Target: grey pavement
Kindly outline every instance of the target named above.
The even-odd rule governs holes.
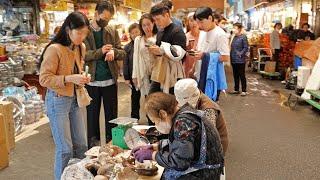
[[[246,97],[230,95],[222,95],[220,103],[227,121],[230,139],[229,149],[226,156],[226,171],[227,179],[234,180],[267,180],[320,179],[320,117],[319,112],[315,112],[308,105],[300,104],[294,111],[282,105],[284,98],[288,95],[288,91],[284,90],[279,81],[273,81],[262,79],[259,75],[248,73],[248,81],[250,94]],[[10,167],[0,171],[0,180],[49,179],[53,179],[54,147],[49,125],[45,124],[35,129],[31,135],[18,141],[15,149],[10,156]],[[129,88],[124,85],[124,83],[120,83],[119,88],[119,116],[128,116],[130,113],[130,93]],[[229,86],[232,87],[232,79],[229,79]],[[279,89],[280,93],[272,92]],[[228,74],[228,78],[232,77]]]
[[[257,75],[249,74],[248,79],[249,86],[248,90],[250,94],[246,97],[235,96],[231,95],[222,99],[221,104],[228,123],[228,127],[230,139],[229,148],[226,158],[226,171],[227,179],[260,180],[283,180],[304,179],[308,180],[313,179],[320,179],[320,117],[319,112],[315,112],[307,105],[301,103],[293,110],[281,104],[290,92],[284,89],[282,85],[277,81],[266,80]],[[279,90],[281,94],[272,91]]]

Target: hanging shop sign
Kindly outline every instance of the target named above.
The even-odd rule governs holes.
[[[279,12],[284,10],[285,9],[284,4],[283,2],[281,3],[276,4],[266,7],[268,13],[269,12]]]
[[[139,0],[125,0],[124,2],[124,6],[129,7],[131,8],[140,10],[141,6],[141,1]]]
[[[68,1],[66,0],[53,1],[47,0],[41,0],[40,2],[40,6],[41,10],[46,11],[67,11],[68,9]]]

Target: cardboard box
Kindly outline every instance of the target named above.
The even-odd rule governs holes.
[[[265,65],[264,71],[270,73],[275,73],[276,67],[276,62],[274,61],[267,61]]]
[[[6,121],[5,122],[4,117],[1,113],[0,115],[0,170],[4,168],[9,166],[9,144],[7,136]]]
[[[11,102],[5,101],[0,101],[0,112],[3,116],[4,120],[6,123],[7,133],[9,145],[10,150],[14,149],[15,145],[15,130],[13,116],[13,104]]]

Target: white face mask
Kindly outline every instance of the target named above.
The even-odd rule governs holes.
[[[163,134],[169,134],[171,129],[171,125],[169,123],[162,121],[160,121],[158,125],[155,126],[158,131]]]

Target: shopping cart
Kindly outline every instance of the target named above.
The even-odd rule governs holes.
[[[258,55],[257,60],[256,58],[254,62],[253,60],[253,67],[252,67],[255,72],[256,70],[259,74],[260,72],[263,64],[264,66],[266,62],[267,61],[272,59],[272,52],[270,48],[258,48]]]
[[[258,57],[256,61],[254,63],[254,67],[253,67],[262,77],[272,79],[280,79],[281,75],[279,72],[266,72],[265,70],[266,62],[272,60],[272,52],[270,48],[258,48]]]

